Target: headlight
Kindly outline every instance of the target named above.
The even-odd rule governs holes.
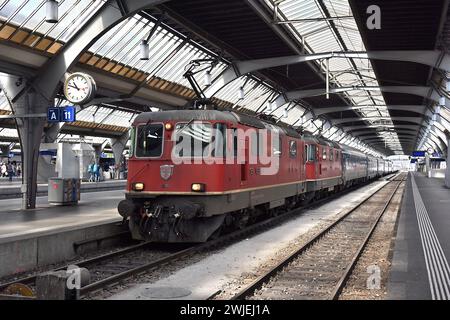
[[[144,183],[138,182],[132,184],[132,189],[135,191],[140,191],[144,190]]]
[[[195,192],[204,192],[205,190],[205,184],[201,183],[193,183],[191,187],[191,190]]]

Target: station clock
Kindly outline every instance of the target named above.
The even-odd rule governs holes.
[[[81,105],[85,104],[94,98],[96,93],[96,84],[94,79],[89,75],[85,73],[77,72],[73,73],[66,78],[64,85],[64,95],[68,101],[74,104]]]

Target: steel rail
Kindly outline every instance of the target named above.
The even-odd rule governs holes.
[[[80,267],[85,267],[91,264],[99,262],[127,253],[137,250],[150,245],[149,241],[135,245],[131,246],[109,253],[101,255],[91,258],[72,263],[64,266],[48,270],[49,272],[53,271],[57,271],[66,270],[69,265],[76,265]],[[4,283],[0,284],[0,293],[8,287],[8,286],[16,283],[27,284],[33,283],[35,281],[38,274],[33,275],[21,278]]]

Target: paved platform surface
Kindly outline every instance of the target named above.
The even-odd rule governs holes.
[[[402,204],[393,256],[393,262],[388,287],[388,299],[450,299],[450,270],[448,262],[450,255],[450,189],[444,188],[444,180],[440,178],[426,178],[423,174],[409,172],[408,179]]]
[[[0,243],[48,234],[79,228],[83,228],[93,225],[121,221],[117,211],[117,205],[124,197],[124,191],[118,190],[93,192],[82,194],[80,202],[77,206],[57,206],[49,205],[46,196],[37,197],[37,208],[32,210],[20,210],[21,199],[6,199],[0,200]]]

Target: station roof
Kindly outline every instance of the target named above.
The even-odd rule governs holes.
[[[138,112],[160,109],[176,109],[182,107],[196,95],[183,75],[191,60],[217,58],[219,62],[212,70],[212,78],[216,79],[236,61],[341,51],[349,52],[385,50],[444,50],[448,39],[447,12],[448,1],[430,0],[425,1],[403,0],[397,1],[381,0],[376,2],[381,10],[381,29],[369,30],[366,25],[367,9],[373,2],[365,0],[226,0],[171,0],[136,13],[125,19],[97,40],[83,53],[70,71],[86,71],[94,77],[99,87],[99,97],[89,106],[84,106],[77,114],[77,122],[63,127],[60,135],[96,135],[105,137],[118,135],[126,131]],[[407,154],[417,147],[430,147],[443,152],[446,147],[445,131],[449,126],[449,112],[443,107],[436,122],[431,121],[435,103],[425,97],[410,94],[385,92],[374,88],[381,86],[429,86],[431,91],[445,88],[446,75],[435,71],[430,67],[411,62],[389,61],[355,58],[333,58],[329,60],[330,87],[335,88],[348,87],[352,90],[326,95],[315,95],[292,100],[269,112],[267,105],[278,95],[295,90],[325,89],[326,59],[313,60],[309,62],[279,66],[244,74],[217,91],[213,97],[219,107],[252,114],[265,112],[294,127],[302,126],[309,131],[373,154]],[[59,21],[53,24],[45,22],[44,0],[5,0],[0,5],[0,72],[11,73],[25,69],[34,74],[45,72],[45,62],[64,51],[65,45],[84,32],[84,28],[95,15],[101,13],[105,6],[113,6],[119,11],[128,1],[59,0]],[[139,43],[151,33],[153,28],[154,32],[150,40],[151,58],[145,61],[139,58]],[[14,136],[14,122],[7,119],[0,119],[0,124],[9,135]],[[7,102],[0,95],[0,114],[7,115],[11,113]],[[245,89],[245,99],[239,99],[237,92],[241,86]],[[195,75],[203,88],[204,71]],[[54,104],[66,104],[60,93]],[[372,90],[358,89],[371,86]]]

